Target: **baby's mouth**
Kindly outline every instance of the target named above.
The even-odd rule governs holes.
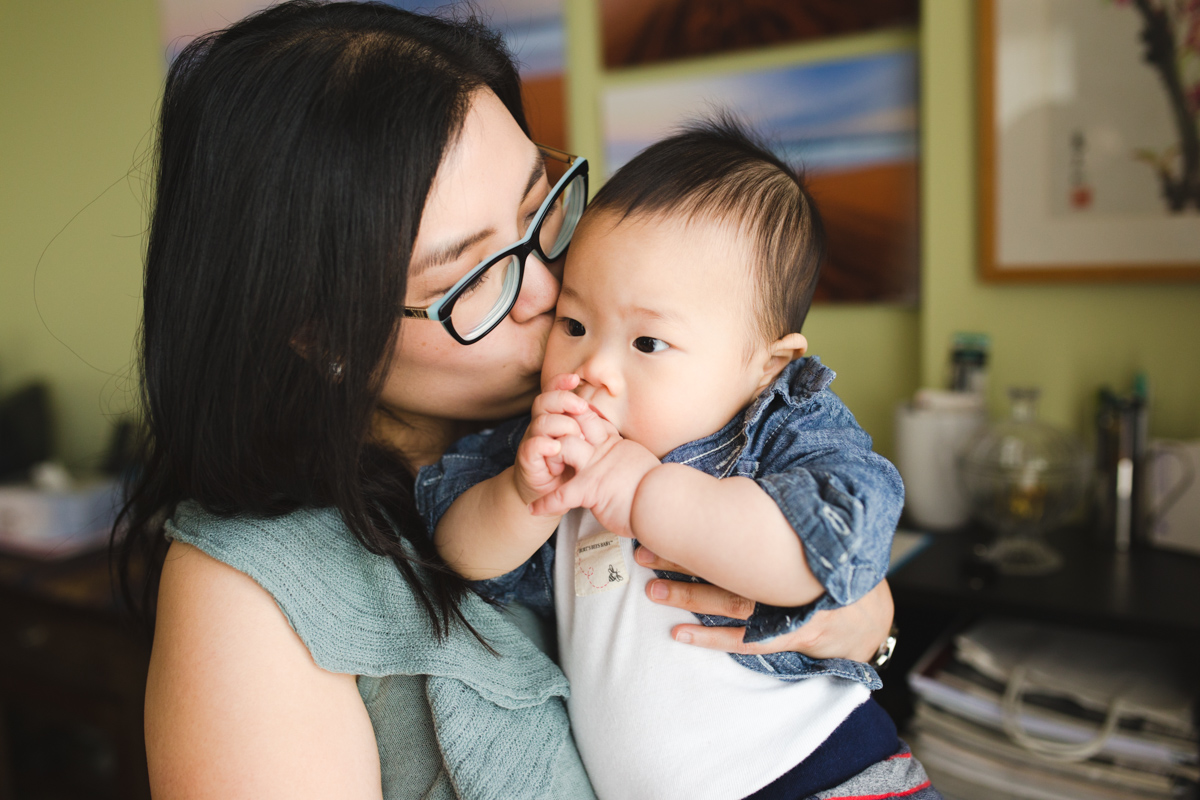
[[[611,424],[615,424],[602,412],[593,404],[589,403],[588,405],[591,410],[598,416]]]

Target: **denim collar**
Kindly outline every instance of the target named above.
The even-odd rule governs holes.
[[[742,412],[729,421],[722,429],[701,439],[689,442],[670,452],[662,459],[663,463],[682,463],[722,477],[728,476],[733,470],[744,446],[750,439],[751,430],[764,424],[778,411],[795,409],[826,388],[835,377],[834,371],[822,364],[816,355],[795,360],[788,364],[771,384]]]

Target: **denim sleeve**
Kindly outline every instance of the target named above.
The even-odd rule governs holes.
[[[886,575],[893,535],[903,504],[903,484],[894,465],[871,450],[871,439],[836,395],[824,389],[779,413],[785,418],[773,420],[768,440],[761,447],[756,481],[777,504],[800,539],[811,571],[827,590],[817,601],[798,608],[779,608],[759,603],[747,624],[745,642],[761,641],[800,628],[816,611],[850,605],[875,587]]]
[[[530,421],[528,415],[499,424],[496,428],[464,437],[451,446],[436,464],[422,467],[417,476],[415,495],[418,510],[426,524],[427,534],[431,537],[442,517],[458,497],[472,487],[497,475],[515,462],[518,445]],[[553,593],[549,582],[552,578],[554,550],[552,544],[546,544],[526,562],[509,573],[488,580],[471,582],[472,588],[485,598],[503,604],[519,600],[544,618],[553,618]]]
[[[441,518],[457,498],[474,486],[497,475],[515,463],[518,445],[530,421],[527,415],[500,424],[495,428],[461,438],[446,451],[438,462],[420,469],[415,484],[415,498],[418,511],[425,522],[428,534],[432,536]]]

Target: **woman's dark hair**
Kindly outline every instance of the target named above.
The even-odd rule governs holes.
[[[467,585],[441,562],[414,507],[412,471],[403,454],[371,441],[370,431],[395,339],[410,257],[427,196],[444,152],[459,132],[474,92],[487,87],[502,101],[525,132],[518,75],[500,38],[476,21],[449,21],[373,3],[322,3],[294,0],[268,9],[187,45],[168,71],[158,131],[155,196],[146,261],[139,367],[147,437],[142,468],[116,526],[116,562],[126,600],[152,619],[166,541],[162,522],[187,498],[220,515],[280,516],[302,507],[335,507],[357,539],[371,552],[389,556],[412,586],[441,637],[456,617]],[[132,586],[131,573],[143,559],[150,573],[139,592]]]

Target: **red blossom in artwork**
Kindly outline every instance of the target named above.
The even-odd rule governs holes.
[[[1186,95],[1190,111],[1194,114],[1200,113],[1200,81],[1189,88]]]

